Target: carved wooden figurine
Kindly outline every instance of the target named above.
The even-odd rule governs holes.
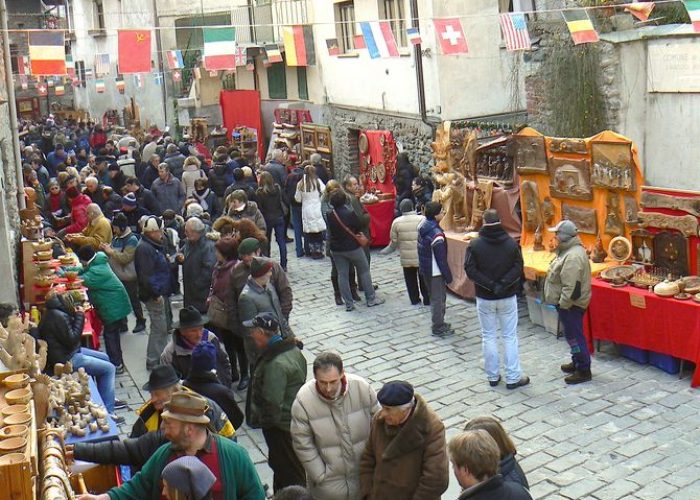
[[[624,225],[621,213],[618,194],[614,192],[608,192],[607,195],[607,204],[606,202],[607,212],[605,226],[605,233],[614,236],[621,236],[624,232]]]

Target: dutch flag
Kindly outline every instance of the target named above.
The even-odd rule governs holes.
[[[372,59],[392,57],[399,57],[399,54],[394,36],[389,21],[376,21],[372,22],[360,22],[362,32],[369,54]]]

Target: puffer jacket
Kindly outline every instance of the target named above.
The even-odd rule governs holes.
[[[433,275],[433,258],[434,258],[441,273],[448,285],[452,280],[452,275],[447,260],[447,243],[445,235],[436,220],[431,220],[427,219],[419,224],[417,248],[419,260],[419,268],[421,275],[430,279]]]
[[[39,338],[45,340],[48,346],[47,371],[52,374],[55,363],[67,363],[80,348],[85,318],[83,312],[76,312],[72,315],[65,311],[58,297],[54,296],[47,300],[45,306],[45,311],[38,326]]]
[[[171,365],[175,370],[181,379],[185,379],[190,375],[191,361],[193,348],[189,346],[181,336],[179,330],[176,329],[173,333],[171,338],[161,354],[160,360],[162,364]],[[223,386],[229,388],[232,382],[231,377],[231,369],[229,357],[217,337],[212,333],[204,329],[201,341],[209,341],[216,347],[216,365],[217,377]]]
[[[298,184],[295,196],[295,201],[301,203],[302,209],[302,219],[303,231],[306,233],[319,233],[326,230],[326,223],[322,214],[321,197],[325,190],[325,185],[318,179],[318,188],[311,191],[304,191],[300,189],[303,180]]]
[[[92,201],[89,197],[83,194],[80,194],[70,202],[71,210],[71,224],[67,226],[64,230],[66,234],[80,233],[88,224],[89,220],[87,214],[87,207]]]
[[[227,215],[235,220],[248,219],[253,221],[260,230],[265,231],[267,228],[264,216],[258,208],[257,203],[249,200],[246,204],[246,207],[242,211],[238,212],[233,210],[233,207],[230,208]]]
[[[306,381],[307,365],[305,357],[297,346],[295,339],[286,339],[269,345],[263,352],[254,367],[246,403],[246,421],[251,428],[272,428],[290,432],[291,418],[291,408],[299,390]]]
[[[101,244],[109,244],[112,239],[112,230],[110,221],[103,215],[101,215],[89,223],[88,224],[79,235],[75,235],[72,242],[79,246],[83,246],[87,245],[91,247],[95,250],[98,250]]]
[[[215,242],[203,236],[195,242],[186,241],[183,247],[184,261],[182,265],[184,307],[192,306],[202,313],[207,312],[207,307],[206,300],[208,296],[211,285],[212,274],[216,261]]]
[[[292,407],[291,431],[294,449],[307,474],[307,484],[313,497],[326,500],[343,500],[359,498],[359,463],[369,435],[372,417],[380,410],[375,391],[367,381],[356,375],[345,373],[346,382],[343,393],[334,400],[327,399],[318,392],[315,380],[308,381],[299,391]]]
[[[84,284],[88,289],[88,295],[100,318],[106,325],[127,317],[132,311],[131,303],[123,284],[115,274],[109,264],[107,255],[101,251],[96,253],[94,257],[80,274]]]
[[[588,308],[591,298],[591,271],[590,262],[582,243],[577,236],[568,241],[560,243],[556,251],[557,256],[550,266],[546,276],[544,288],[544,298],[546,303],[556,305],[563,309],[569,309],[574,306],[584,309]]]
[[[391,244],[392,247],[398,247],[402,267],[410,267],[414,268],[419,267],[419,262],[417,245],[418,235],[418,226],[425,220],[424,216],[418,214],[414,211],[410,211],[395,219],[392,223],[390,232]]]
[[[485,226],[480,229],[478,238],[472,240],[467,248],[464,267],[467,275],[475,284],[477,297],[487,300],[494,300],[508,298],[518,293],[523,273],[523,260],[519,245],[506,233],[500,224],[492,226]]]
[[[374,416],[369,437],[360,464],[361,498],[368,500],[439,500],[449,485],[449,464],[446,449],[444,425],[435,411],[431,409],[420,395],[416,395],[416,404],[413,412],[405,423],[398,428],[388,429],[381,411]]]

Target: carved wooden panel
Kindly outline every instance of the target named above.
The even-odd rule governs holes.
[[[592,200],[593,196],[590,180],[590,162],[586,159],[574,160],[555,158],[550,160],[549,164],[550,180],[550,192],[551,196],[559,198],[566,198],[584,200]]]
[[[621,236],[624,232],[624,225],[620,205],[620,198],[617,192],[607,192],[606,210],[605,231],[606,234],[614,236]]]
[[[687,238],[680,234],[673,232],[662,232],[655,235],[654,240],[654,245],[655,265],[676,276],[685,276],[689,275],[688,246],[688,242]]]
[[[476,150],[476,176],[479,181],[484,180],[489,180],[497,182],[502,186],[508,188],[512,187],[514,179],[513,157],[511,151],[510,140],[506,138],[501,138],[483,145]]]
[[[523,195],[523,201],[522,214],[524,218],[524,224],[527,231],[534,232],[542,224],[541,208],[538,187],[534,181],[522,181],[521,188]]]
[[[610,189],[620,189],[628,191],[635,191],[635,171],[632,157],[631,144],[627,143],[592,143],[592,158],[593,164],[591,178],[592,186]]]
[[[597,235],[598,233],[596,209],[573,206],[563,203],[562,206],[562,215],[563,219],[568,219],[575,223],[580,233]]]
[[[539,136],[535,137],[519,136],[513,136],[514,160],[515,167],[519,173],[541,173],[546,174],[548,170],[547,160],[544,137]]]
[[[549,151],[553,153],[579,154],[586,155],[588,154],[588,149],[584,140],[580,139],[570,139],[552,138],[550,141]]]
[[[700,198],[683,198],[669,195],[645,192],[642,191],[640,203],[642,207],[649,208],[661,208],[682,211],[700,218]]]
[[[654,262],[654,235],[648,231],[643,229],[639,229],[631,232],[632,245],[633,249],[632,256],[632,261],[639,264],[652,265]]]
[[[698,235],[698,220],[691,215],[681,216],[675,216],[663,214],[639,212],[640,225],[643,227],[650,227],[662,229],[674,229],[686,236],[694,236]]]
[[[639,208],[637,204],[637,200],[631,196],[624,196],[625,219],[625,223],[629,225],[634,225],[638,224],[639,220],[638,216]]]

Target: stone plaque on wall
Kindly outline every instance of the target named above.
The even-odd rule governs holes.
[[[648,43],[647,92],[664,92],[668,93],[687,92],[695,93],[700,91],[700,43],[685,43],[675,39],[671,42],[660,40]]]

